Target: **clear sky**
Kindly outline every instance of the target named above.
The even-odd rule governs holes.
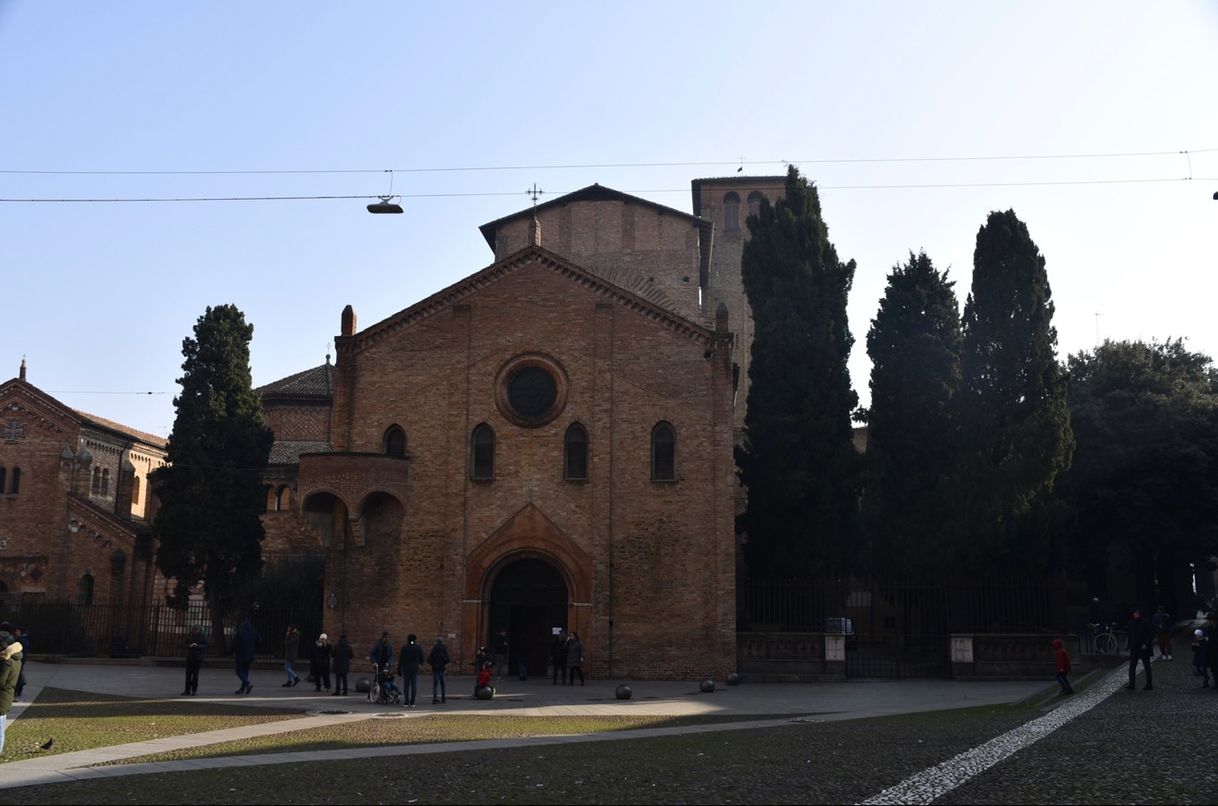
[[[1218,2],[654,2],[572,3],[69,2],[0,0],[0,199],[327,195],[387,193],[390,168],[406,215],[369,216],[362,200],[159,203],[0,203],[0,378],[13,377],[24,354],[32,381],[69,405],[164,436],[171,428],[182,341],[207,305],[235,303],[255,326],[251,366],[258,385],[322,363],[349,302],[366,327],[492,262],[477,226],[528,206],[525,189],[536,183],[550,198],[595,182],[690,211],[689,179],[745,172],[774,175],[792,161],[820,186],[824,213],[840,257],[859,262],[850,305],[854,387],[868,400],[865,335],[892,265],[923,248],[940,268],[950,266],[963,306],[976,232],[990,210],[1014,208],[1047,258],[1062,357],[1108,339],[1187,337],[1190,348],[1218,355],[1218,320],[1212,313],[1218,251]],[[35,172],[317,171],[361,168],[368,173],[202,174],[72,174]],[[899,162],[868,159],[1055,156],[1055,158]],[[627,168],[626,163],[699,163]]]

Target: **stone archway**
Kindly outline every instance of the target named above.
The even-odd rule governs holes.
[[[501,633],[508,641],[508,673],[537,676],[545,674],[554,630],[567,630],[569,592],[563,575],[547,560],[525,554],[508,558],[495,570],[486,599],[487,627],[484,644],[494,651],[497,638]]]
[[[544,674],[551,630],[556,625],[588,637],[593,630],[591,615],[593,568],[591,556],[532,503],[526,505],[478,545],[467,557],[463,620],[462,650],[464,658],[472,658],[478,646],[489,644],[492,635],[506,624],[509,629],[526,629],[529,647],[538,641],[546,649],[526,649],[525,654],[529,674]],[[553,606],[559,600],[561,589],[565,618],[560,618]],[[536,609],[516,612],[516,627],[511,627],[513,607]],[[496,586],[502,576],[504,580],[498,592]]]

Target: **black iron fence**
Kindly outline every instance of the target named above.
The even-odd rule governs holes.
[[[1039,580],[1004,580],[985,582],[930,584],[923,582],[881,583],[862,579],[826,580],[751,579],[741,583],[738,592],[738,627],[743,630],[774,631],[815,631],[846,632],[869,639],[977,632],[1049,632],[1065,629],[1069,618],[1067,587],[1063,582]]]
[[[83,657],[182,657],[193,629],[201,627],[209,642],[207,655],[220,657],[229,654],[232,633],[239,619],[223,619],[223,638],[218,642],[214,634],[211,614],[206,602],[191,602],[184,611],[160,604],[125,607],[106,603],[80,604],[69,602],[26,602],[11,604],[0,616],[14,627],[21,626],[28,635],[26,642],[29,653]],[[255,608],[248,616],[261,637],[257,651],[258,657],[282,657],[284,636],[290,623],[296,625],[302,636],[302,645],[307,646],[321,630],[321,612],[275,610]]]

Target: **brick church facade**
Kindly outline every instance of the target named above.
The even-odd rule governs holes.
[[[485,225],[480,229],[495,255],[491,265],[392,316],[360,330],[351,305],[341,315],[335,361],[262,387],[263,408],[276,437],[268,474],[267,555],[325,554],[325,628],[363,646],[382,631],[446,637],[458,671],[469,672],[477,649],[501,629],[509,633],[513,670],[522,662],[531,674],[544,674],[554,629],[579,632],[585,647],[585,672],[596,677],[682,678],[724,674],[736,668],[734,517],[741,502],[732,453],[743,422],[750,320],[739,276],[744,217],[763,195],[774,201],[782,194],[782,177],[695,180],[693,215],[596,185]]]
[[[149,490],[148,474],[165,464],[165,440],[67,406],[27,381],[24,360],[18,376],[0,384],[0,613],[12,613],[23,604],[68,601],[78,605],[107,605],[114,615],[105,628],[114,633],[89,636],[103,652],[111,650],[110,639],[131,634],[138,607],[149,601],[157,584],[150,528],[156,500]]]

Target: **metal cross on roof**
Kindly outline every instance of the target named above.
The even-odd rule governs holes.
[[[540,195],[544,193],[543,189],[538,188],[536,182],[531,189],[526,190],[526,194],[528,194],[532,200],[534,209],[536,207],[537,201]]]

